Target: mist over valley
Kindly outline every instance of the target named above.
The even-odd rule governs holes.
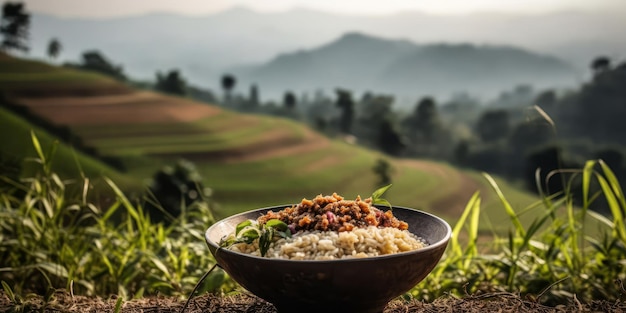
[[[380,16],[359,16],[337,15],[302,9],[278,13],[258,13],[241,7],[215,14],[195,17],[162,13],[106,19],[61,18],[39,14],[34,16],[31,34],[33,55],[44,55],[46,44],[51,37],[58,37],[63,44],[62,59],[69,61],[78,59],[83,51],[95,49],[102,52],[134,79],[154,80],[156,72],[177,68],[194,85],[219,91],[219,78],[227,72],[237,76],[236,92],[247,93],[250,84],[258,84],[262,99],[279,99],[286,90],[311,94],[320,88],[332,94],[334,88],[341,87],[359,92],[370,91],[397,95],[398,102],[414,103],[419,96],[429,95],[446,98],[455,93],[467,93],[486,100],[496,97],[501,92],[522,84],[530,85],[537,89],[548,88],[575,88],[589,76],[589,62],[598,55],[620,56],[626,45],[618,39],[626,29],[626,22],[617,15],[575,12],[565,12],[540,15],[480,14],[440,16],[409,12]]]

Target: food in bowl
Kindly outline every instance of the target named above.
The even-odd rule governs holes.
[[[396,218],[391,210],[384,211],[374,206],[372,197],[364,199],[347,200],[334,192],[331,196],[319,195],[312,200],[304,199],[300,203],[275,212],[270,211],[254,220],[246,220],[238,225],[233,233],[221,240],[220,245],[234,251],[261,257],[296,260],[327,260],[370,257],[416,250],[427,245],[425,241],[408,231],[408,224]]]

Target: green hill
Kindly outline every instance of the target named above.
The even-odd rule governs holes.
[[[11,66],[0,69],[0,86],[9,102],[22,108],[54,125],[66,127],[89,147],[95,148],[100,156],[120,159],[127,170],[122,176],[90,158],[81,158],[83,169],[89,175],[111,175],[115,178],[143,182],[150,178],[157,170],[182,158],[193,161],[204,179],[204,185],[212,187],[214,199],[219,203],[218,214],[224,216],[258,207],[298,202],[304,197],[310,198],[322,193],[326,194],[336,192],[350,198],[360,195],[366,198],[377,186],[377,175],[371,170],[380,158],[389,160],[393,167],[393,186],[386,196],[393,204],[423,209],[440,215],[452,221],[456,219],[473,193],[482,190],[487,218],[497,225],[502,214],[488,210],[503,210],[496,204],[494,195],[476,173],[465,172],[447,164],[423,160],[394,159],[358,146],[325,137],[302,124],[286,119],[242,114],[181,98],[167,96],[151,92],[134,90],[98,75],[52,67],[38,62],[9,59]],[[25,157],[29,156],[28,123],[3,109],[0,115],[3,135],[11,133],[16,136],[2,136],[0,143],[3,152]],[[524,192],[511,192],[514,196],[511,200],[515,208],[522,208],[536,199]],[[71,175],[75,159],[65,154],[58,157],[59,167]],[[21,81],[18,85],[8,78],[19,73]],[[63,77],[66,88],[60,89],[56,77]],[[45,79],[35,79],[47,71]],[[48,142],[53,139],[39,132]],[[76,91],[90,89],[88,94]],[[515,189],[503,183],[505,189]],[[94,78],[83,82],[83,77]]]

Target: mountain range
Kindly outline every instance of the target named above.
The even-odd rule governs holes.
[[[115,63],[123,65],[128,76],[154,80],[156,72],[177,68],[191,82],[213,89],[219,89],[219,79],[225,72],[236,72],[242,75],[237,89],[244,93],[250,83],[258,83],[266,96],[277,93],[268,87],[283,80],[277,72],[298,73],[284,65],[289,62],[298,63],[301,68],[313,67],[336,49],[338,60],[321,62],[325,67],[317,69],[319,73],[309,72],[307,76],[323,75],[333,82],[346,82],[345,87],[360,86],[386,92],[378,83],[393,82],[400,89],[413,88],[410,81],[412,65],[440,81],[450,81],[448,73],[438,78],[430,71],[443,66],[457,71],[469,62],[475,67],[483,67],[480,62],[510,53],[514,59],[537,58],[537,64],[528,67],[522,62],[519,67],[491,71],[481,75],[495,75],[489,79],[496,79],[506,73],[526,67],[525,71],[555,69],[557,78],[574,69],[577,73],[568,80],[580,83],[593,57],[600,55],[620,57],[626,49],[626,43],[620,38],[626,31],[626,19],[618,15],[578,12],[564,12],[539,15],[491,14],[484,13],[454,16],[440,16],[409,12],[379,16],[360,16],[338,15],[301,9],[277,13],[261,13],[239,8],[214,14],[195,17],[163,13],[104,19],[65,18],[36,14],[32,18],[31,39],[33,55],[44,57],[49,39],[58,38],[63,46],[62,59],[76,61],[84,50],[99,49]],[[465,61],[447,62],[445,57],[438,59],[436,55],[443,53],[448,59],[465,50]],[[519,81],[515,79],[507,84],[530,83],[540,86],[542,82]],[[468,73],[472,79],[476,78],[470,66]],[[265,74],[264,82],[255,81]],[[352,69],[347,71],[337,65]],[[358,64],[369,64],[364,68]],[[352,52],[347,47],[353,45]]]
[[[235,71],[238,77],[251,82],[258,82],[262,89],[276,96],[287,90],[294,90],[301,93],[322,90],[331,91],[336,87],[346,88],[359,93],[368,91],[393,94],[414,103],[416,97],[429,96],[444,97],[454,93],[467,93],[482,96],[493,96],[504,90],[509,90],[518,85],[526,84],[541,88],[573,86],[581,75],[573,66],[558,58],[533,53],[514,47],[462,44],[437,44],[419,45],[403,40],[388,40],[358,33],[349,33],[332,42],[314,49],[282,54],[262,65],[245,67]]]

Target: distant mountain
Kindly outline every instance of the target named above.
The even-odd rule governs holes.
[[[626,50],[626,42],[622,38],[626,30],[626,20],[618,13],[612,14],[563,12],[540,15],[490,14],[474,14],[454,16],[439,16],[413,12],[407,12],[382,16],[359,16],[337,15],[302,9],[276,13],[260,13],[244,9],[233,9],[215,14],[194,17],[163,13],[107,19],[62,18],[38,14],[33,14],[31,34],[31,55],[45,57],[46,46],[51,38],[58,37],[63,46],[60,59],[76,61],[82,52],[89,49],[99,49],[115,63],[123,65],[126,73],[134,78],[154,79],[156,71],[178,68],[186,78],[196,84],[214,89],[220,89],[219,78],[225,72],[237,67],[264,64],[289,51],[307,51],[325,44],[347,33],[358,32],[391,40],[406,39],[422,45],[437,43],[503,46],[517,46],[532,52],[560,56],[581,71],[586,70],[592,58],[600,54],[620,58]],[[249,85],[243,81],[235,87],[239,92],[246,91]],[[387,55],[381,55],[381,61],[369,65],[374,67],[381,66]],[[362,80],[351,76],[350,80]]]
[[[281,54],[266,64],[248,70],[249,75],[247,78],[252,81],[257,81],[264,86],[279,88],[283,86],[290,88],[311,90],[322,87],[326,88],[339,86],[354,87],[367,87],[376,88],[372,79],[376,77],[397,59],[408,54],[416,49],[416,45],[407,41],[399,41],[376,38],[357,33],[349,33],[331,43],[318,48],[306,51],[302,50],[292,53]],[[241,73],[244,78],[246,73]]]
[[[357,33],[349,33],[330,43],[317,48],[282,54],[264,65],[238,69],[236,73],[244,81],[257,82],[264,92],[277,96],[286,90],[293,90],[301,92],[312,92],[317,89],[330,90],[341,87],[360,92],[368,91],[388,93],[414,98],[429,95],[444,97],[456,92],[467,92],[484,96],[491,96],[520,84],[529,84],[534,87],[573,86],[580,75],[577,70],[566,62],[554,57],[533,53],[518,48],[498,46],[480,46],[468,44],[438,44],[420,45],[404,40],[390,40]]]

